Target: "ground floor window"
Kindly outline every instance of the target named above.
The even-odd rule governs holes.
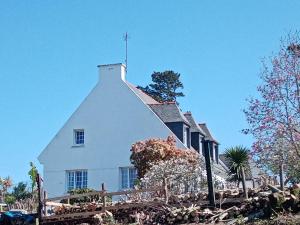
[[[133,188],[135,183],[137,179],[137,172],[136,168],[132,167],[121,167],[119,168],[120,178],[120,188],[123,189],[129,189]]]
[[[78,189],[87,188],[87,180],[88,182],[87,170],[74,170],[72,171],[66,171],[67,185],[67,191],[74,190],[74,189]]]

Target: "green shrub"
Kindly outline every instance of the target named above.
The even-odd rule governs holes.
[[[6,194],[4,200],[7,205],[10,205],[15,203],[16,202],[16,198],[12,195],[11,194],[7,194],[7,196]]]
[[[101,196],[97,194],[98,195],[93,195],[76,198],[74,198],[70,199],[70,204],[76,204],[89,202],[93,202],[93,201],[97,202],[101,202],[102,200]],[[96,191],[93,189],[85,188],[83,189],[75,189],[68,192],[70,195],[74,195],[88,193]],[[107,202],[111,201],[112,200],[111,197],[107,197]],[[67,200],[65,199],[60,202],[62,203],[67,203]]]

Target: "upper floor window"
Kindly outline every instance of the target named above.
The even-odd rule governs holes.
[[[200,136],[199,141],[199,153],[202,155],[204,155],[203,148],[202,144],[203,146],[202,139]]]
[[[187,131],[187,130],[184,126],[183,131],[183,144],[186,145],[187,145],[187,136],[188,138]]]
[[[132,167],[122,167],[119,169],[120,175],[120,188],[123,189],[129,189],[133,188],[137,179],[137,172],[136,168]]]
[[[83,145],[84,143],[84,130],[82,129],[78,129],[74,130],[74,144],[77,145]]]
[[[183,129],[183,143],[185,146],[190,147],[189,144],[189,128],[184,126]]]
[[[74,189],[78,189],[87,188],[87,180],[88,182],[87,170],[76,170],[74,171],[66,171],[67,183],[67,191],[74,190]]]
[[[214,154],[216,162],[217,163],[219,163],[219,155],[218,146],[216,143],[215,148],[215,156]]]

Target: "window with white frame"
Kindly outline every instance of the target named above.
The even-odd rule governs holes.
[[[184,126],[183,128],[183,144],[186,145],[187,145],[187,130]]]
[[[189,128],[187,127],[185,128],[186,136],[186,144],[189,148],[190,145],[189,140],[190,133],[189,135]]]
[[[202,145],[202,139],[200,136],[199,141],[199,151],[200,155],[204,155],[203,150],[203,145],[202,147],[203,143]]]
[[[73,171],[66,171],[67,187],[66,186],[67,191],[74,190],[74,189],[78,189],[87,188],[88,176],[87,170],[75,170]]]
[[[129,189],[133,188],[137,179],[137,172],[136,168],[132,167],[121,167],[119,168],[120,178],[120,188],[123,189]]]
[[[183,128],[183,143],[185,146],[189,146],[189,133],[188,135],[189,131],[189,128],[185,126]]]
[[[74,144],[77,145],[83,145],[84,143],[84,130],[82,129],[75,129],[74,132]]]

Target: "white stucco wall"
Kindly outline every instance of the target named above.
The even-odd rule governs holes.
[[[119,189],[119,167],[130,165],[129,157],[131,145],[136,141],[159,137],[164,138],[172,133],[156,115],[139,98],[125,83],[125,67],[121,64],[99,66],[99,81],[95,87],[58,133],[44,150],[39,157],[39,161],[44,167],[44,186],[49,196],[58,196],[66,193],[66,170],[88,169],[88,187],[96,189],[99,189],[102,182],[105,182],[108,190],[115,190]],[[84,129],[85,133],[85,144],[81,147],[77,147],[73,146],[73,129]],[[182,143],[178,140],[179,147],[183,148]]]

